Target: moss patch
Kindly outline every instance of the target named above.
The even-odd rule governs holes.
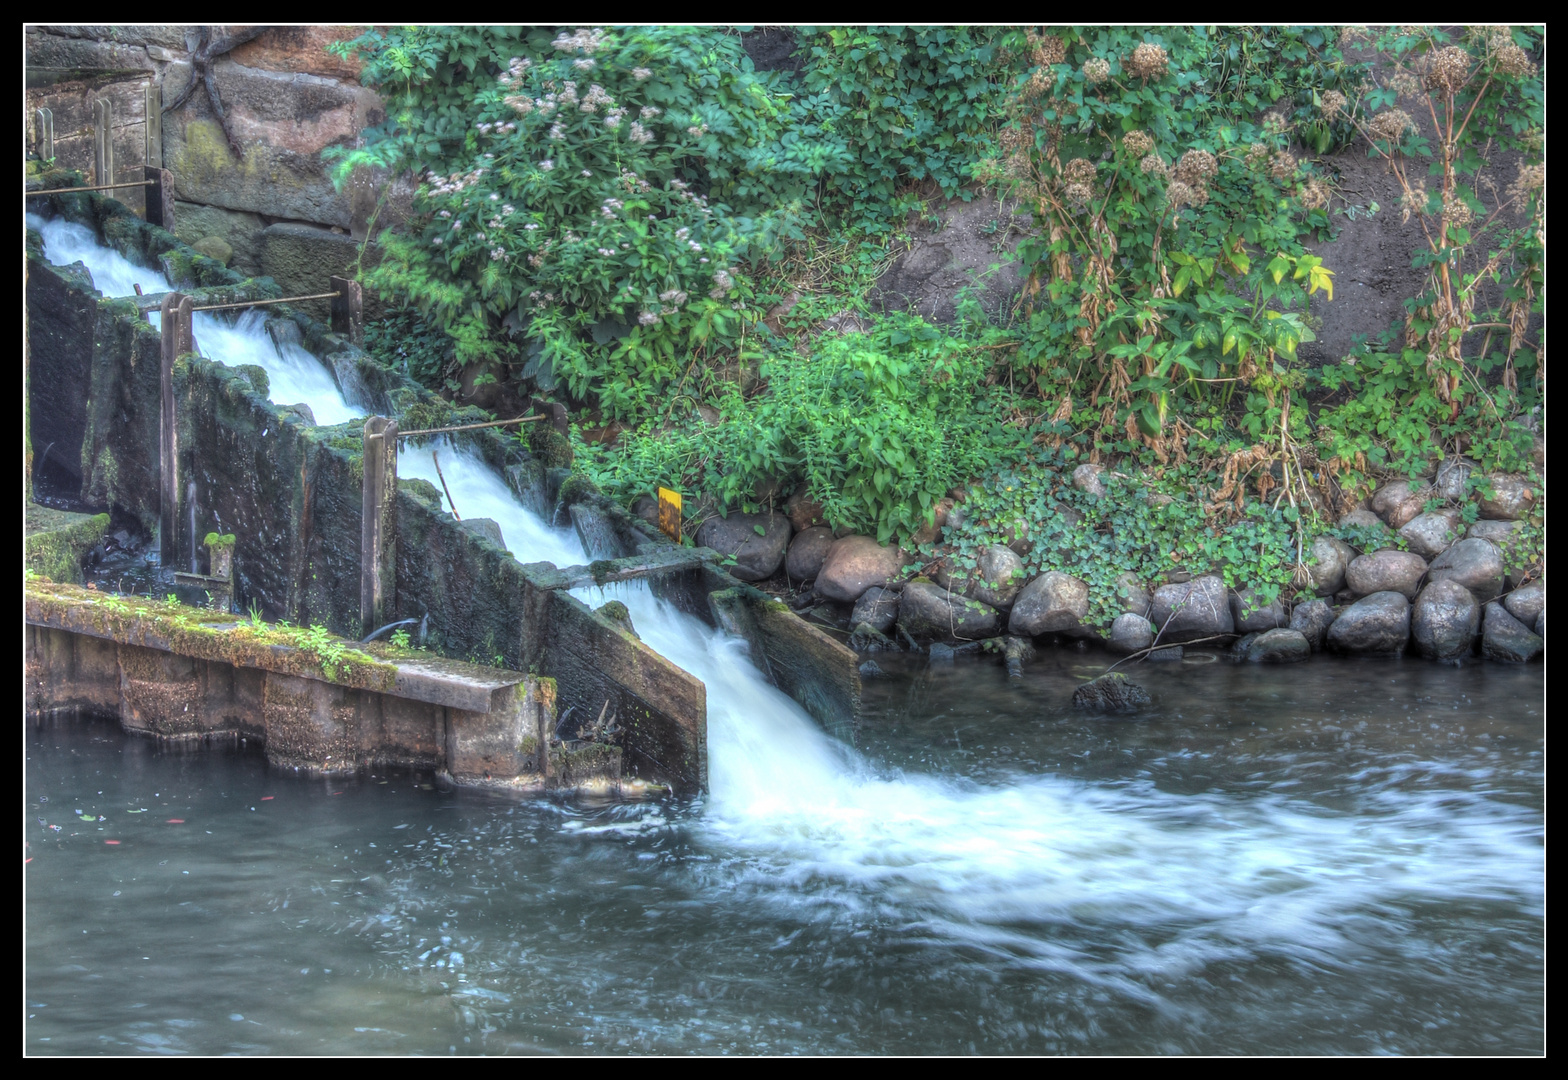
[[[26,568],[32,573],[55,582],[66,583],[80,583],[82,579],[80,564],[82,556],[101,540],[109,525],[109,515],[101,514],[92,516],[67,513],[32,504],[28,509],[26,522],[27,534],[24,544]]]

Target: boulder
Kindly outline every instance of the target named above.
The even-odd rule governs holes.
[[[1075,468],[1072,475],[1072,482],[1073,486],[1093,496],[1102,497],[1106,494],[1106,489],[1100,475],[1104,472],[1104,466],[1097,464],[1082,464]]]
[[[1412,482],[1401,479],[1392,482],[1379,489],[1372,499],[1372,508],[1391,528],[1398,529],[1422,511],[1425,503],[1432,494],[1430,485]]]
[[[1488,475],[1492,494],[1482,499],[1480,509],[1481,515],[1486,518],[1504,520],[1520,520],[1528,517],[1534,512],[1538,485],[1519,475],[1496,473]]]
[[[656,497],[649,495],[643,495],[636,500],[632,507],[632,515],[657,529],[659,523],[659,503]]]
[[[868,625],[884,635],[893,627],[898,616],[900,593],[874,585],[856,601],[850,620],[852,626]]]
[[[1178,646],[1166,646],[1155,649],[1149,653],[1146,659],[1153,662],[1178,662],[1184,660],[1184,647]]]
[[[1398,530],[1424,511],[1427,503],[1433,497],[1430,485],[1423,485],[1411,491],[1403,502],[1391,508],[1386,515],[1386,522],[1391,529]]]
[[[950,497],[943,497],[932,509],[930,518],[914,533],[912,540],[915,545],[922,546],[933,544],[942,534],[955,501]]]
[[[1346,572],[1346,588],[1359,597],[1387,591],[1399,592],[1409,600],[1417,595],[1420,580],[1427,571],[1427,562],[1417,554],[1391,549],[1385,549],[1360,556],[1350,562]]]
[[[1404,538],[1410,550],[1428,559],[1434,558],[1448,548],[1461,534],[1459,510],[1446,509],[1418,514],[1399,529],[1399,535]]]
[[[1502,598],[1502,602],[1509,613],[1522,624],[1528,627],[1534,624],[1544,609],[1544,581],[1537,580],[1517,588]]]
[[[201,238],[191,245],[194,250],[228,267],[234,253],[233,247],[221,238],[212,234]]]
[[[1534,633],[1508,613],[1502,604],[1495,602],[1486,603],[1482,636],[1482,651],[1487,658],[1495,661],[1511,663],[1526,663],[1544,650],[1544,638]]]
[[[825,524],[823,509],[819,503],[809,498],[803,486],[788,498],[784,505],[784,511],[797,532],[804,532],[808,529]]]
[[[1075,707],[1097,712],[1129,712],[1152,702],[1145,688],[1119,672],[1111,672],[1076,688],[1072,699]]]
[[[1350,562],[1357,557],[1357,552],[1347,543],[1336,538],[1320,536],[1314,540],[1310,548],[1311,558],[1308,569],[1311,586],[1319,596],[1331,596],[1344,587],[1346,570]],[[1370,512],[1358,511],[1354,513],[1367,513],[1375,523],[1380,523]]]
[[[1374,511],[1364,508],[1360,508],[1347,513],[1339,519],[1338,526],[1342,528],[1354,528],[1363,529],[1372,527],[1382,524],[1382,520]]]
[[[1002,642],[1002,650],[1009,679],[1022,678],[1022,669],[1024,664],[1034,659],[1036,655],[1034,645],[1030,639],[1007,635]]]
[[[1168,584],[1157,588],[1153,596],[1151,620],[1157,629],[1163,628],[1162,641],[1177,643],[1218,635],[1231,635],[1235,628],[1226,587],[1222,578],[1212,574],[1195,578],[1188,582]]]
[[[1322,651],[1327,632],[1336,616],[1333,608],[1327,600],[1320,598],[1296,605],[1291,614],[1290,628],[1299,632],[1306,638],[1312,651],[1318,652]]]
[[[1427,659],[1446,660],[1459,659],[1470,652],[1480,625],[1480,605],[1467,589],[1450,580],[1438,579],[1428,584],[1416,598],[1411,610],[1411,637],[1419,654]]]
[[[1264,605],[1250,586],[1230,593],[1229,601],[1235,632],[1244,633],[1260,632],[1287,626],[1288,620],[1282,603],[1277,599]]]
[[[1017,636],[1035,636],[1046,633],[1063,631],[1078,627],[1088,611],[1088,585],[1079,579],[1057,571],[1048,571],[1026,584],[1014,599],[1008,630]]]
[[[878,544],[872,537],[854,534],[837,539],[831,546],[816,580],[815,592],[828,599],[853,603],[873,585],[881,586],[896,578],[907,560],[905,553],[895,546]]]
[[[981,551],[971,572],[945,566],[938,569],[936,576],[937,583],[1005,612],[1010,610],[1016,597],[1023,587],[1023,562],[1012,549],[1001,545],[990,545]]]
[[[877,628],[867,623],[856,624],[847,642],[849,648],[858,652],[894,651],[899,648],[898,644]]]
[[[1465,538],[1483,539],[1492,542],[1500,548],[1507,546],[1518,531],[1524,528],[1526,523],[1522,521],[1510,521],[1487,519],[1481,519],[1471,524],[1465,533]]]
[[[1380,654],[1397,654],[1403,652],[1409,642],[1410,602],[1403,593],[1395,591],[1380,591],[1360,599],[1340,613],[1329,629],[1326,640],[1330,649],[1341,653]]]
[[[1464,539],[1452,545],[1434,560],[1428,572],[1429,580],[1450,579],[1466,587],[1481,602],[1489,601],[1499,595],[1503,588],[1504,568],[1502,556],[1496,545],[1482,539]]]
[[[791,542],[788,551],[786,565],[788,577],[793,581],[813,581],[818,577],[828,552],[834,542],[832,530],[825,526],[819,525],[810,527],[798,533]]]
[[[595,609],[595,613],[606,618],[621,627],[634,637],[641,639],[635,628],[628,609],[624,603],[613,599]]]
[[[1478,463],[1464,457],[1450,457],[1444,459],[1438,466],[1433,483],[1433,497],[1456,502],[1467,499],[1467,480],[1480,469]]]
[[[486,518],[465,518],[460,521],[461,527],[470,534],[483,538],[496,546],[505,549],[505,544],[503,535],[500,525],[495,520]]]
[[[1151,624],[1147,618],[1141,614],[1125,613],[1113,620],[1107,644],[1113,651],[1124,654],[1130,654],[1149,648],[1153,642],[1154,632]]]
[[[346,232],[304,221],[281,221],[268,226],[258,236],[261,272],[275,280],[286,296],[316,295],[325,291],[324,285],[329,275],[352,276],[354,264],[359,257],[359,244]],[[330,300],[322,299],[297,302],[294,306],[322,322],[330,318]]]
[[[1542,639],[1544,644],[1545,630],[1545,613],[1544,608],[1535,621],[1534,630],[1535,634]]]
[[[1114,580],[1113,585],[1118,610],[1143,616],[1148,614],[1151,604],[1151,595],[1132,571],[1121,571]]]
[[[995,637],[1003,631],[1001,615],[994,608],[945,589],[933,582],[917,581],[907,584],[901,593],[897,617],[899,627],[918,640],[957,641]]]
[[[1245,651],[1244,658],[1249,663],[1292,663],[1308,659],[1313,651],[1305,635],[1298,631],[1286,628],[1274,628],[1257,635]]]
[[[696,539],[699,546],[708,547],[726,556],[733,556],[736,561],[728,570],[735,577],[743,581],[762,581],[772,576],[783,562],[791,531],[789,520],[777,511],[763,514],[737,514],[711,518],[699,528]]]

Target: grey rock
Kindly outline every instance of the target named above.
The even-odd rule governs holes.
[[[1510,614],[1527,627],[1533,624],[1544,610],[1544,582],[1538,580],[1519,587],[1502,598],[1502,602]]]
[[[876,678],[885,677],[885,672],[873,660],[866,660],[860,664],[858,669],[862,678]]]
[[[1375,654],[1399,654],[1408,646],[1410,625],[1410,602],[1401,592],[1381,591],[1362,598],[1344,610],[1329,628],[1326,641],[1330,649],[1342,653]]]
[[[632,515],[657,529],[659,522],[659,503],[657,498],[651,495],[643,495],[636,500],[632,507]]]
[[[1146,659],[1153,662],[1178,662],[1184,660],[1184,649],[1181,645],[1160,647],[1149,653]]]
[[[218,237],[230,246],[232,253],[228,266],[249,276],[261,276],[261,235],[268,225],[258,214],[193,203],[175,202],[175,235],[189,245],[206,236]]]
[[[1544,644],[1545,632],[1545,612],[1544,608],[1537,618],[1534,627],[1534,632],[1541,638]]]
[[[1330,537],[1317,537],[1313,542],[1310,549],[1311,559],[1308,569],[1311,586],[1319,596],[1331,596],[1344,587],[1346,570],[1349,564],[1357,555],[1355,549],[1342,540]],[[1370,512],[1366,512],[1376,524],[1381,524]]]
[[[1021,636],[1034,636],[1051,632],[1063,631],[1079,626],[1088,611],[1088,585],[1079,579],[1057,571],[1048,571],[1026,584],[1014,600],[1008,627],[1010,633]]]
[[[230,263],[234,253],[233,247],[221,238],[209,235],[201,238],[191,245],[194,250],[226,266]]]
[[[443,495],[433,483],[418,478],[399,476],[397,480],[398,491],[407,493],[417,501],[438,512],[443,509]]]
[[[1433,483],[1433,495],[1438,498],[1457,502],[1467,498],[1467,479],[1479,470],[1478,463],[1467,458],[1458,457],[1445,458],[1439,465]]]
[[[821,505],[808,497],[806,490],[803,486],[788,498],[783,508],[797,532],[803,532],[808,529],[826,524]]]
[[[955,651],[951,646],[937,641],[931,645],[928,653],[930,666],[950,666],[953,662],[955,655]]]
[[[1112,672],[1076,688],[1072,699],[1075,707],[1096,712],[1129,712],[1152,703],[1146,688],[1119,672]]]
[[[1259,632],[1287,626],[1288,620],[1282,603],[1277,599],[1264,605],[1251,587],[1244,587],[1230,594],[1229,600],[1235,631],[1241,633]]]
[[[1276,628],[1261,633],[1251,642],[1244,656],[1245,661],[1252,663],[1292,663],[1308,659],[1313,651],[1305,635],[1298,631],[1286,628]]]
[[[771,512],[763,514],[733,514],[723,518],[715,517],[703,523],[696,537],[698,545],[711,548],[723,555],[735,557],[736,562],[728,571],[742,581],[762,581],[772,576],[783,562],[791,531],[790,521],[782,513]]]
[[[315,427],[317,423],[312,409],[308,403],[301,402],[290,405],[280,407],[280,411],[286,415],[291,414],[299,419],[307,426]]]
[[[794,581],[812,581],[817,578],[834,540],[831,529],[821,525],[810,527],[796,535],[789,545],[786,567],[789,578]]]
[[[1335,617],[1334,609],[1327,600],[1321,598],[1296,605],[1291,614],[1290,628],[1303,634],[1313,652],[1322,651],[1326,634]]]
[[[1455,543],[1434,560],[1428,572],[1430,580],[1448,579],[1464,586],[1481,602],[1489,601],[1499,595],[1503,588],[1504,568],[1502,556],[1496,545],[1482,539],[1466,539]]]
[[[1161,641],[1180,643],[1211,636],[1233,634],[1235,627],[1227,590],[1221,577],[1212,574],[1195,578],[1188,582],[1164,585],[1155,590],[1152,602],[1152,622],[1161,632]]]
[[[1385,549],[1357,557],[1351,561],[1346,572],[1346,587],[1359,597],[1387,591],[1397,591],[1410,600],[1418,593],[1420,579],[1427,571],[1427,562],[1417,554],[1391,549]]]
[[[619,625],[634,637],[640,638],[635,629],[628,609],[624,603],[612,600],[595,609],[596,613]]]
[[[1466,538],[1484,539],[1493,543],[1501,548],[1507,545],[1518,531],[1524,528],[1526,523],[1522,521],[1510,521],[1487,519],[1480,519],[1470,525],[1465,534]]]
[[[1023,665],[1034,659],[1036,654],[1034,646],[1030,639],[1007,635],[1003,640],[1003,653],[1009,678],[1021,678]]]
[[[1519,535],[1527,523],[1523,521],[1507,521],[1483,519],[1474,523],[1466,533],[1466,538],[1487,540],[1498,548],[1503,558],[1505,579],[1507,587],[1515,587],[1529,577],[1539,564]]]
[[[1529,517],[1534,511],[1538,493],[1539,485],[1519,475],[1495,473],[1488,476],[1493,494],[1482,499],[1480,511],[1483,517],[1504,520],[1519,520]]]
[[[1371,508],[1392,528],[1397,530],[1422,511],[1425,503],[1432,494],[1431,485],[1416,483],[1401,479],[1392,482],[1379,489],[1373,498]]]
[[[906,585],[901,593],[898,612],[898,625],[915,639],[945,641],[974,640],[996,636],[1003,631],[1002,617],[994,608],[947,590],[931,582],[916,581]]]
[[[878,586],[872,586],[856,601],[850,621],[855,626],[865,624],[884,634],[892,628],[897,618],[900,598],[898,593]]]
[[[1016,205],[992,193],[971,188],[969,202],[958,198],[934,201],[929,205],[936,222],[915,226],[910,248],[899,256],[870,289],[866,300],[872,311],[914,312],[933,323],[950,323],[957,317],[957,300],[962,291],[968,291],[992,317],[1008,312],[1022,283],[1019,264],[999,255],[998,243],[1011,250],[1023,238],[1025,215]]]
[[[873,585],[883,586],[897,576],[907,560],[905,554],[897,547],[879,544],[869,536],[849,535],[836,540],[831,547],[816,580],[815,591],[824,598],[852,603]]]
[[[1244,660],[1247,652],[1253,642],[1261,636],[1261,632],[1255,631],[1244,634],[1233,643],[1230,650],[1232,658],[1238,660]]]
[[[1153,642],[1154,631],[1148,619],[1141,614],[1123,613],[1113,621],[1108,640],[1108,645],[1113,651],[1124,654],[1131,654],[1149,648]]]
[[[329,275],[351,275],[351,268],[359,254],[359,246],[351,236],[333,231],[330,227],[295,221],[277,222],[263,230],[259,238],[261,272],[275,280],[286,296],[314,295],[324,292]],[[324,323],[330,316],[330,299],[297,302],[294,306]]]
[[[473,535],[483,538],[498,547],[505,548],[504,538],[500,525],[495,520],[486,518],[463,518],[460,523],[463,529]]]
[[[1075,468],[1072,475],[1072,485],[1096,497],[1103,497],[1106,493],[1106,489],[1100,475],[1104,472],[1104,466],[1096,464],[1083,464]]]
[[[1364,508],[1349,511],[1339,519],[1338,524],[1340,528],[1367,528],[1382,524],[1382,520],[1374,511]]]
[[[867,623],[858,623],[848,639],[848,646],[858,652],[894,651],[898,649],[897,643],[877,628]]]
[[[1486,604],[1482,636],[1482,651],[1487,658],[1498,662],[1515,663],[1526,663],[1544,650],[1544,637],[1534,633],[1508,613],[1503,605],[1494,601]]]
[[[1151,594],[1132,571],[1123,571],[1116,576],[1113,584],[1118,609],[1122,612],[1132,613],[1141,616],[1147,616],[1152,602]]]
[[[1418,653],[1428,659],[1455,660],[1470,652],[1480,625],[1480,606],[1473,595],[1462,586],[1450,580],[1438,579],[1428,584],[1416,598],[1411,611],[1411,636]]]
[[[1404,538],[1410,550],[1428,559],[1435,558],[1455,542],[1460,536],[1459,511],[1451,509],[1443,509],[1417,515],[1399,529],[1399,535]]]
[[[935,576],[938,583],[957,592],[1003,611],[1009,611],[1023,586],[1023,562],[1013,550],[1001,545],[991,545],[980,551],[973,571],[965,571],[945,565],[938,570]]]

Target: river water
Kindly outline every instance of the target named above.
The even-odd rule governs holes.
[[[29,1053],[915,1053],[1538,1054],[1544,1050],[1544,668],[1321,658],[1283,671],[1196,660],[1136,668],[1156,703],[1132,720],[1083,717],[1068,705],[1073,687],[1109,662],[1102,653],[1046,650],[1015,682],[989,657],[932,666],[921,656],[878,657],[887,675],[867,681],[859,750],[834,742],[756,674],[741,645],[672,610],[638,587],[614,586],[644,639],[708,685],[711,794],[696,802],[528,801],[440,789],[431,778],[403,773],[324,781],[274,773],[245,746],[176,752],[124,736],[113,722],[62,719],[26,731],[25,1040]],[[530,518],[476,460],[453,450],[440,465],[461,514],[496,517],[518,557],[572,561],[573,539]],[[420,452],[405,451],[399,469],[424,476]]]

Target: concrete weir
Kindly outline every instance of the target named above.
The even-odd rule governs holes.
[[[381,490],[370,499],[364,450],[383,427],[422,428],[473,420],[360,350],[352,341],[281,305],[268,308],[267,334],[313,352],[360,418],[319,426],[301,406],[270,401],[265,369],[170,347],[144,316],[161,305],[160,297],[103,297],[80,267],[54,267],[29,248],[29,435],[80,480],[79,502],[159,541],[167,567],[206,581],[223,575],[200,538],[223,534],[233,608],[342,636],[344,649],[375,627],[405,619],[420,625],[428,655],[367,654],[345,674],[221,611],[200,611],[200,624],[157,603],[33,582],[27,597],[29,714],[77,708],[118,716],[127,728],[175,740],[234,735],[260,744],[279,766],[316,770],[393,762],[446,770],[458,783],[497,784],[528,790],[664,788],[691,795],[707,789],[707,688],[625,627],[570,594],[583,585],[644,578],[655,595],[750,643],[753,662],[830,730],[852,739],[861,693],[855,655],[778,604],[715,567],[719,555],[653,538],[563,467],[558,433],[529,443],[490,430],[462,432],[452,442],[482,458],[522,504],[573,522],[597,554],[625,556],[579,568],[520,562],[490,535],[446,511],[429,483],[397,479],[392,437],[373,449]],[[271,279],[243,279],[99,194],[83,193],[30,201],[29,209],[84,224],[133,263],[160,266],[198,307],[278,295]],[[556,739],[555,717],[613,718],[616,744]]]

